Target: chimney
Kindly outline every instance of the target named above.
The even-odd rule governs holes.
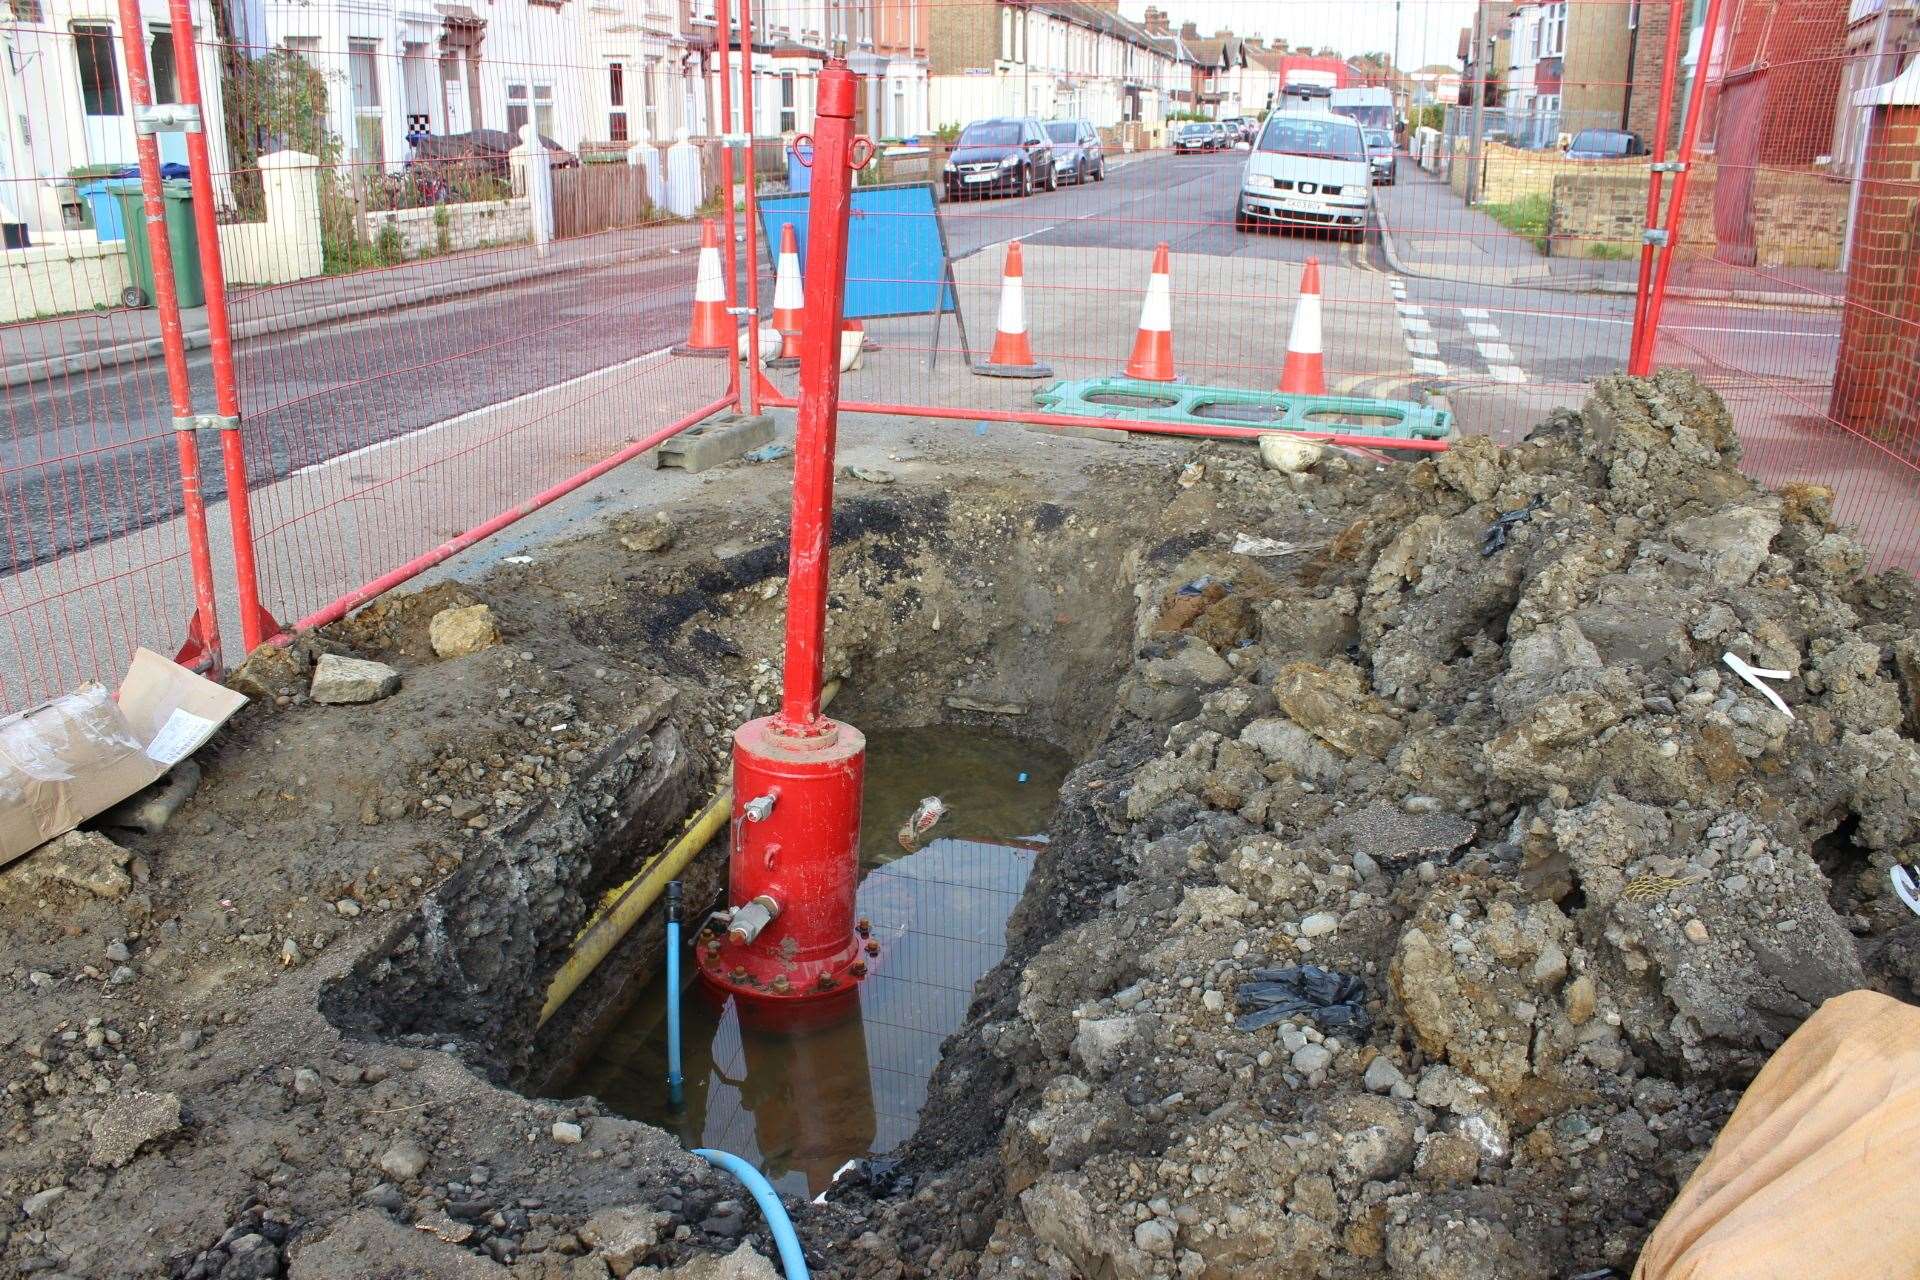
[[[1200,38],[1196,23],[1190,20],[1183,23],[1180,32],[1182,38],[1188,40],[1196,40]]]
[[[1148,34],[1157,35],[1164,35],[1169,33],[1169,20],[1166,12],[1154,6],[1149,5],[1145,10],[1141,25]]]

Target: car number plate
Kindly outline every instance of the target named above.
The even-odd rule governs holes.
[[[990,181],[995,175],[991,173],[979,173],[973,174],[965,175],[963,180],[968,183],[977,183]]]

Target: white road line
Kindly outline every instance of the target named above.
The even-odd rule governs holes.
[[[1499,382],[1510,384],[1522,384],[1527,382],[1527,376],[1524,370],[1516,366],[1510,365],[1490,365],[1488,371],[1489,375]]]
[[[1438,345],[1436,341],[1431,339],[1421,339],[1407,338],[1406,345],[1412,355],[1433,357],[1438,355]]]
[[[1475,344],[1481,356],[1491,364],[1511,364],[1516,361],[1512,348],[1507,344],[1494,342],[1482,342]]]
[[[1489,318],[1489,313],[1488,309],[1463,307],[1459,309],[1459,314],[1464,318],[1482,320]]]
[[[1496,339],[1501,336],[1498,326],[1491,323],[1481,322],[1476,322],[1465,325],[1470,336],[1482,339]]]
[[[1446,377],[1449,373],[1448,366],[1442,361],[1435,359],[1416,358],[1411,361],[1414,372],[1421,375],[1437,377]]]
[[[1401,303],[1396,305],[1396,310],[1399,315],[1407,317],[1417,317],[1424,316],[1425,312],[1424,307],[1416,304]]]
[[[1423,319],[1401,317],[1401,326],[1408,334],[1426,335],[1432,332],[1431,322]]]

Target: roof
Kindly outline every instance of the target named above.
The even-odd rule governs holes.
[[[1123,17],[1115,11],[1078,0],[1037,0],[1026,7],[1122,40],[1138,47],[1154,49],[1164,44],[1164,39],[1150,34],[1141,26]]]

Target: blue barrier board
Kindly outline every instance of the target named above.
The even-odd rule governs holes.
[[[916,183],[862,187],[853,190],[844,314],[847,320],[959,312],[944,235],[932,184]],[[807,254],[809,194],[762,196],[757,203],[769,259],[777,271],[781,225],[793,224],[804,268]]]

